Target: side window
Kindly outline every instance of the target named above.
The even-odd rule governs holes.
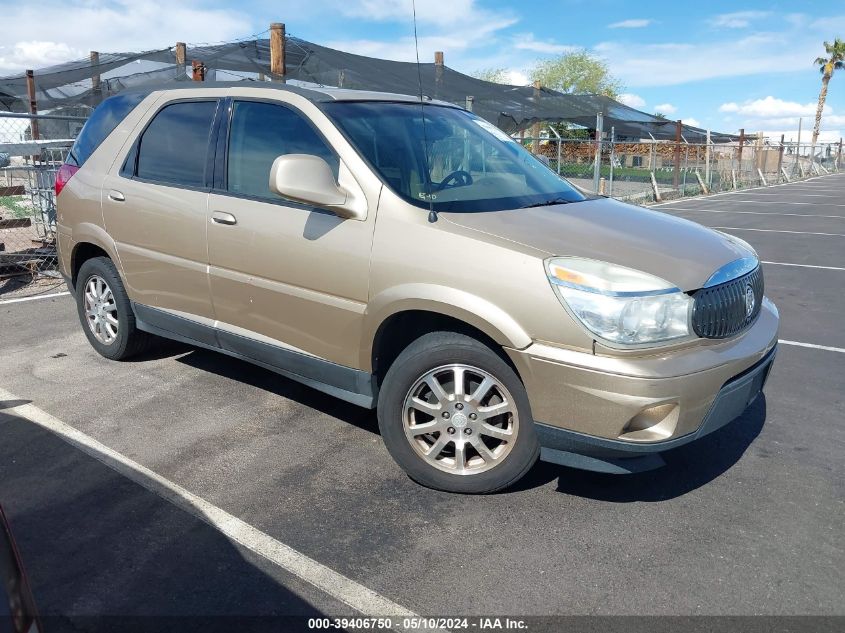
[[[139,144],[136,175],[140,178],[161,182],[189,186],[204,186],[210,132],[214,115],[217,105],[217,101],[201,101],[199,102],[179,102],[167,106],[158,113],[143,133]]]
[[[319,156],[328,162],[337,179],[339,160],[305,118],[296,112],[282,105],[258,102],[236,101],[234,105],[229,142],[227,173],[227,188],[230,192],[267,198],[278,199],[269,189],[269,175],[272,164],[278,156],[288,154],[307,154]]]
[[[147,96],[147,92],[136,92],[109,97],[97,107],[87,121],[78,135],[69,154],[67,162],[80,168],[99,146],[131,111]]]

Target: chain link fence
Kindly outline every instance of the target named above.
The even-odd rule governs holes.
[[[30,115],[14,113],[0,113],[0,299],[37,294],[59,286],[63,283],[57,271],[56,232],[56,211],[54,189],[56,172],[65,159],[75,138],[86,119],[82,117],[51,115]]]
[[[535,152],[555,171],[583,189],[640,204],[645,204],[682,197],[729,191],[789,182],[840,171],[845,167],[841,143],[798,144],[794,143],[773,143],[757,137],[734,143],[708,144],[647,140],[627,141],[611,138],[599,141],[587,138],[556,138],[552,128],[548,137],[518,139],[530,150]]]
[[[759,137],[731,143],[703,144],[657,140],[618,141],[612,132],[600,142],[589,138],[560,138],[552,127],[549,133],[538,138],[520,138],[520,142],[540,156],[552,169],[582,189],[639,204],[789,182],[840,171],[845,167],[841,142],[816,144],[772,143]],[[86,119],[82,116],[0,113],[0,300],[50,291],[63,283],[57,271],[56,235],[55,176]]]

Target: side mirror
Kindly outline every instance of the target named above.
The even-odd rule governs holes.
[[[343,218],[360,218],[366,214],[366,210],[361,214],[363,194],[356,195],[346,188],[339,186],[336,182],[330,166],[325,160],[315,155],[299,154],[287,154],[276,158],[270,170],[269,185],[272,192],[283,197],[329,210]],[[341,169],[346,170],[345,166],[341,165]]]

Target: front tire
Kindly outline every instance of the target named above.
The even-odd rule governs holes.
[[[495,352],[477,340],[462,334],[447,332],[437,332],[422,336],[407,347],[392,364],[385,377],[379,393],[378,416],[380,431],[390,454],[412,479],[428,487],[458,493],[491,493],[512,485],[528,472],[538,458],[539,448],[528,399],[524,386],[514,370]]]
[[[77,276],[76,295],[78,314],[84,331],[90,343],[99,354],[111,360],[121,360],[129,358],[148,349],[155,337],[137,329],[131,304],[117,270],[112,260],[106,257],[97,257],[84,261]]]

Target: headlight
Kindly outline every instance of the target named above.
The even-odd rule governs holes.
[[[594,260],[564,257],[546,261],[549,280],[563,305],[596,336],[612,343],[627,345],[637,345],[661,342],[689,336],[692,298],[665,280],[639,271]]]

